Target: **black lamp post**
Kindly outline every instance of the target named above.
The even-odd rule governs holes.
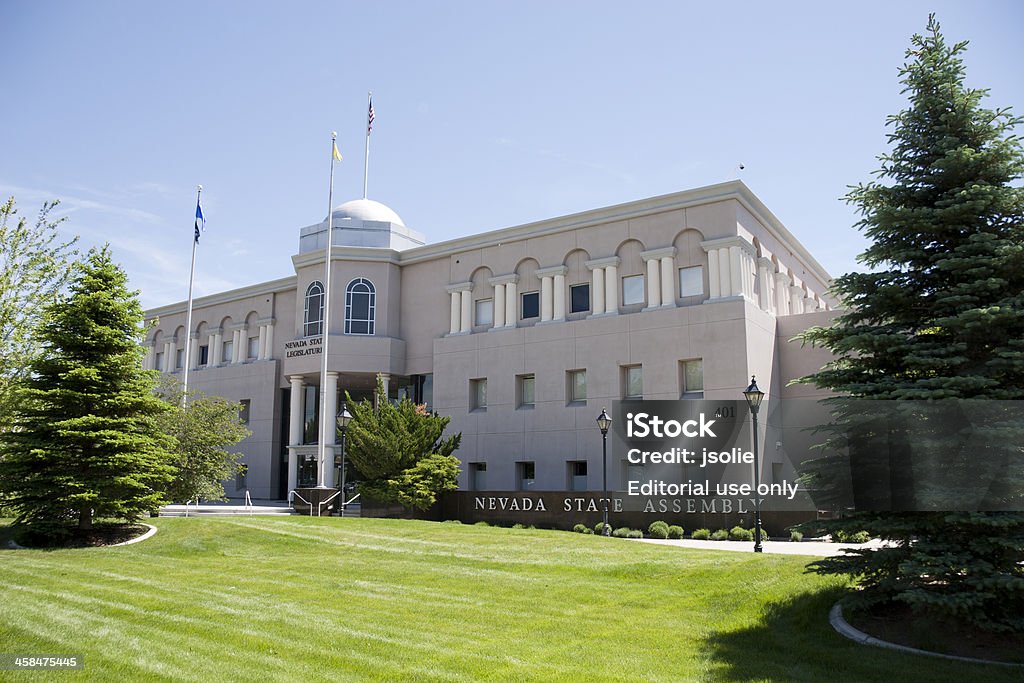
[[[346,403],[342,403],[342,409],[337,418],[338,424],[341,430],[341,493],[340,516],[344,517],[345,511],[346,493],[345,489],[346,479],[346,464],[345,441],[348,426],[353,416],[349,413]]]
[[[760,477],[758,447],[758,429],[757,416],[764,394],[757,386],[753,375],[750,384],[743,393],[749,407],[752,417],[753,437],[754,473],[755,515],[755,539],[754,552],[762,552],[761,533],[760,498],[757,491]]]
[[[611,536],[611,531],[608,519],[608,495],[607,472],[607,434],[612,422],[611,418],[607,413],[605,408],[602,408],[601,414],[595,419],[602,434],[603,446],[603,521],[602,534],[605,536]]]

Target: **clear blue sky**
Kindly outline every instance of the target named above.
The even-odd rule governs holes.
[[[856,215],[840,198],[848,185],[869,179],[886,147],[885,117],[905,106],[896,74],[913,33],[924,31],[929,10],[937,12],[948,41],[968,39],[968,85],[992,89],[987,105],[1024,110],[1021,52],[1024,4],[1016,1],[804,3],[614,2],[170,2],[3,0],[0,4],[0,65],[5,93],[0,123],[0,195],[15,195],[23,214],[34,215],[43,199],[60,198],[68,232],[81,235],[85,246],[109,242],[148,308],[185,299],[196,185],[201,183],[208,230],[200,245],[196,290],[201,295],[290,275],[299,229],[327,215],[330,131],[337,130],[345,160],[335,175],[335,204],[361,196],[366,95],[372,89],[377,119],[371,140],[369,197],[387,204],[434,242],[741,177],[833,275],[851,270],[864,243],[853,227]]]

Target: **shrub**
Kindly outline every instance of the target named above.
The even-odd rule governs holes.
[[[591,530],[585,524],[579,523],[573,526],[572,531],[578,533],[586,533]]]
[[[595,534],[602,535],[603,533],[604,522],[599,522],[594,526],[593,530]]]
[[[654,536],[654,528],[665,528],[665,537],[656,537],[662,539],[669,537],[669,525],[665,522],[659,519],[659,520],[650,523],[650,526],[647,527],[647,533],[652,536]]]
[[[461,525],[462,523],[461,521],[456,519],[451,519],[453,520],[445,520],[444,523]]]
[[[630,533],[631,529],[627,527],[621,527],[612,531],[612,536],[619,538],[627,538],[629,533]]]
[[[527,527],[521,523],[517,523],[512,526],[513,529],[526,529]]]
[[[727,533],[729,540],[738,541],[753,541],[753,533],[750,531],[739,526],[735,526]]]
[[[632,539],[642,539],[644,535],[641,530],[637,529],[638,530],[629,530],[626,537]]]
[[[847,542],[856,544],[860,544],[868,542],[871,538],[869,532],[863,530],[853,534],[849,536]]]
[[[837,543],[843,543],[847,542],[848,536],[846,532],[841,529],[837,529],[832,532],[831,537],[831,541]]]
[[[584,526],[582,532],[585,535],[589,534],[593,536],[594,532],[591,528]]]
[[[663,524],[659,526],[656,522],[649,527],[649,536],[654,539],[667,539],[669,534],[668,526]]]
[[[711,534],[710,530],[705,528],[701,528],[693,531],[690,538],[697,540],[707,540],[710,538]]]
[[[801,542],[803,538],[802,532],[796,530],[792,530],[790,536],[790,542]]]
[[[680,539],[684,538],[684,530],[681,526],[673,525],[668,527],[668,537],[672,539]]]
[[[761,530],[761,541],[764,542],[770,540],[768,532],[762,527]],[[753,540],[754,538],[754,529],[750,529],[750,539]]]
[[[477,522],[473,525],[478,526],[482,526],[487,527],[491,525],[487,522],[482,520]]]
[[[720,541],[727,540],[729,537],[729,532],[723,529],[719,529],[714,532],[710,535],[711,540]]]

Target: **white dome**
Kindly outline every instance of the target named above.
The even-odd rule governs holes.
[[[361,221],[375,221],[388,222],[405,227],[404,223],[397,213],[385,205],[376,201],[367,199],[355,199],[344,203],[334,208],[332,212],[334,219],[342,219],[349,218]]]

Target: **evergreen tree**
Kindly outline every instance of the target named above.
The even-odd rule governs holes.
[[[854,186],[847,198],[863,215],[858,225],[873,242],[859,258],[872,271],[842,275],[832,285],[846,309],[829,327],[807,330],[802,340],[829,348],[836,357],[823,370],[801,380],[855,399],[1024,399],[1024,191],[1014,185],[1024,173],[1024,154],[1011,129],[1022,121],[1005,109],[991,111],[980,106],[987,91],[965,87],[962,57],[967,42],[948,46],[933,15],[925,36],[915,35],[900,74],[910,101],[908,108],[889,119],[891,152],[880,157],[879,180]],[[863,530],[895,542],[895,547],[822,560],[812,565],[817,572],[853,574],[865,589],[856,596],[863,602],[901,601],[996,630],[1024,630],[1024,513],[889,513],[856,513],[829,526],[833,532]]]
[[[68,524],[76,519],[79,529],[91,529],[94,516],[131,519],[164,503],[162,491],[173,474],[167,449],[169,442],[160,430],[156,418],[166,408],[155,392],[155,374],[141,369],[142,311],[135,292],[128,291],[126,274],[112,261],[108,247],[91,250],[83,262],[75,264],[69,296],[46,308],[37,334],[44,351],[31,365],[31,374],[19,391],[14,427],[3,436],[3,457],[0,461],[0,492],[18,514],[17,521],[55,536],[68,531]]]
[[[406,399],[395,405],[383,399],[376,409],[370,401],[355,402],[346,394],[353,416],[346,434],[346,455],[361,476],[360,492],[376,500],[398,503],[410,509],[424,510],[432,506],[441,492],[456,489],[460,462],[452,454],[460,445],[461,433],[442,439],[442,435],[451,418],[428,413],[425,407]],[[377,377],[377,396],[385,396],[382,378]]]

